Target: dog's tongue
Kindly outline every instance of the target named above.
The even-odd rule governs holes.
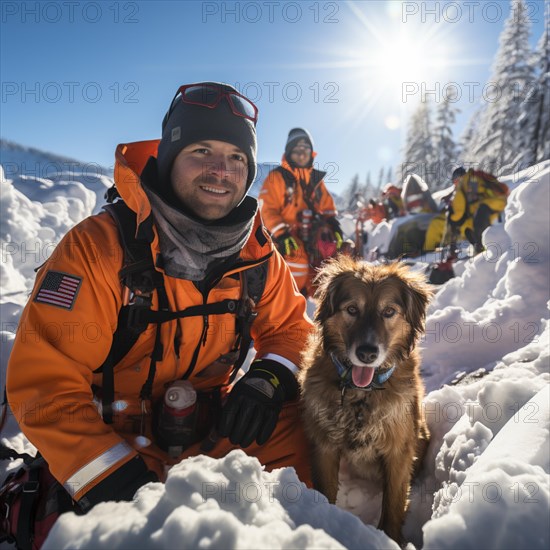
[[[364,387],[368,386],[371,382],[373,378],[375,369],[372,367],[360,367],[354,365],[352,369],[352,380],[356,387]]]

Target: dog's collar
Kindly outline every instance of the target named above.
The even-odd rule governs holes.
[[[369,385],[365,387],[356,386],[351,379],[351,370],[353,365],[349,364],[347,367],[332,351],[330,355],[340,377],[340,385],[342,389],[351,388],[366,391],[370,391],[373,389],[384,389],[383,385],[392,375],[395,370],[395,365],[393,365],[387,370],[383,372],[375,372],[373,379]]]

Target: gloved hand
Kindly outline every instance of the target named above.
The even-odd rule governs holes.
[[[290,255],[294,251],[298,251],[299,247],[296,241],[292,235],[287,231],[286,231],[274,239],[277,247],[280,253],[286,256]]]
[[[343,232],[340,224],[336,217],[330,217],[326,219],[327,224],[330,226],[334,233],[336,242],[337,250],[340,249],[344,241],[343,236]]]
[[[231,443],[246,448],[255,440],[259,446],[267,442],[275,429],[282,406],[284,402],[295,399],[298,395],[298,383],[294,375],[287,367],[273,360],[264,360],[260,359],[252,363],[250,369],[233,387],[222,410],[218,432],[223,437],[228,437]]]

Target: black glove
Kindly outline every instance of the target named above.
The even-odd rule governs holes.
[[[226,403],[222,410],[218,432],[223,437],[228,437],[231,443],[246,448],[255,440],[259,446],[267,442],[275,429],[282,406],[284,402],[295,399],[298,395],[298,383],[293,373],[285,366],[272,360],[258,360],[251,365],[250,369],[235,385],[229,395]]]
[[[287,231],[274,239],[277,247],[280,253],[286,256],[290,255],[293,251],[297,251],[299,248],[297,243],[293,236]]]

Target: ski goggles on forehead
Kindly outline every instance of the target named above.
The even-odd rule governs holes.
[[[188,104],[197,105],[212,109],[217,107],[222,99],[226,99],[234,115],[246,118],[256,124],[258,116],[258,109],[254,103],[244,96],[236,91],[224,89],[223,87],[209,84],[192,84],[188,85],[182,85],[177,91],[171,104],[168,114],[168,119],[178,100]]]

